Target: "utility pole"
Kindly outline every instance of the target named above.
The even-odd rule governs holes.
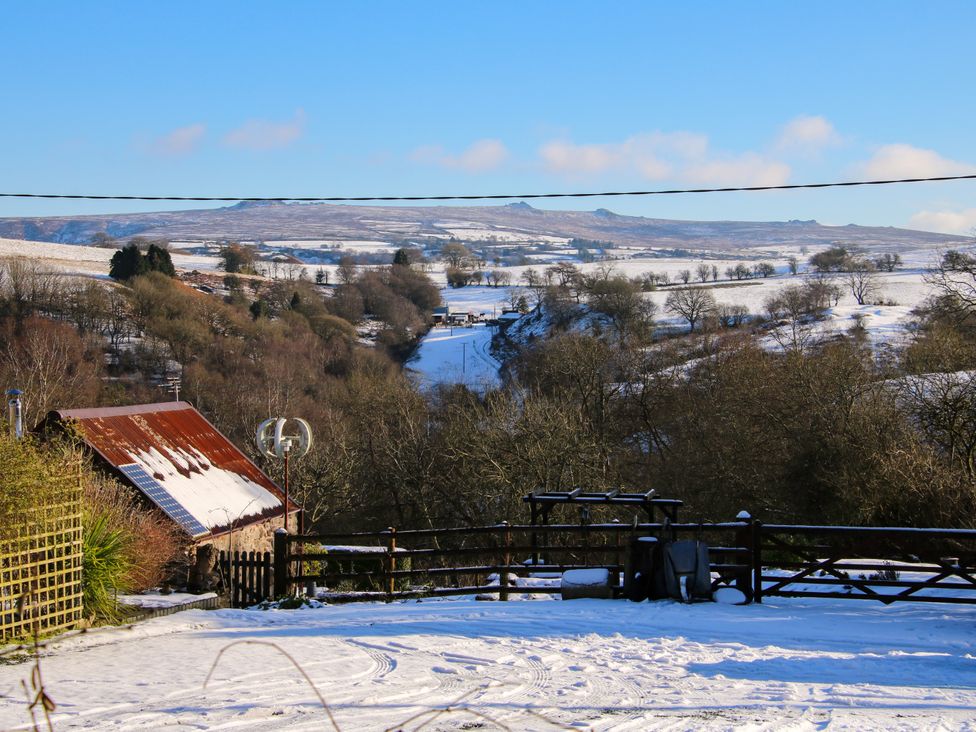
[[[466,343],[462,343],[462,373],[466,373]]]

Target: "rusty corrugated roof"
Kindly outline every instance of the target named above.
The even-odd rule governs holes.
[[[132,477],[133,473],[150,475],[180,507],[213,534],[225,531],[230,525],[239,526],[282,513],[283,493],[276,484],[194,408],[187,402],[169,402],[121,407],[66,410],[57,410],[50,415],[62,421],[71,419],[81,428],[87,444],[126,479],[159,505],[159,499]]]

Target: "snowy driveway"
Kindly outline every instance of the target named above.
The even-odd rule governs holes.
[[[508,602],[461,600],[348,606],[298,611],[190,611],[122,629],[64,639],[52,645],[42,663],[46,687],[57,704],[54,729],[143,730],[168,729],[303,730],[332,729],[312,690],[287,659],[268,645],[238,645],[226,651],[207,689],[202,685],[217,654],[235,640],[272,642],[293,655],[329,703],[342,730],[383,730],[426,710],[456,701],[470,709],[439,715],[423,729],[626,729],[976,729],[976,607],[899,604],[886,607],[864,602],[782,600],[761,606],[641,604],[607,600]],[[20,680],[29,676],[29,664],[0,665],[0,729],[24,728],[28,721]],[[416,730],[430,715],[402,727]]]

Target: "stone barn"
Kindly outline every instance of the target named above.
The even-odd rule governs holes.
[[[168,402],[120,407],[59,410],[50,413],[45,421],[47,429],[70,422],[79,430],[96,463],[140,493],[144,500],[158,509],[182,529],[192,554],[208,544],[225,550],[232,531],[234,549],[244,551],[272,551],[274,531],[284,525],[284,492],[253,462],[187,402]],[[289,500],[289,530],[295,532],[299,526],[300,508]],[[212,556],[212,548],[203,553]]]

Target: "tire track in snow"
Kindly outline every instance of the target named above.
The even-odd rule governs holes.
[[[382,647],[370,644],[363,641],[349,640],[341,640],[343,644],[363,652],[372,660],[375,666],[370,675],[370,680],[381,680],[394,671],[397,666],[397,661],[386,653]]]
[[[514,650],[514,663],[505,665],[511,669],[519,669],[518,663],[527,671],[526,678],[520,678],[521,683],[512,688],[501,687],[502,691],[501,700],[509,704],[513,704],[526,701],[537,702],[547,697],[545,693],[551,684],[552,676],[543,657],[537,654],[534,648],[530,648],[528,653],[523,649]],[[510,677],[497,680],[507,684],[511,682]]]

